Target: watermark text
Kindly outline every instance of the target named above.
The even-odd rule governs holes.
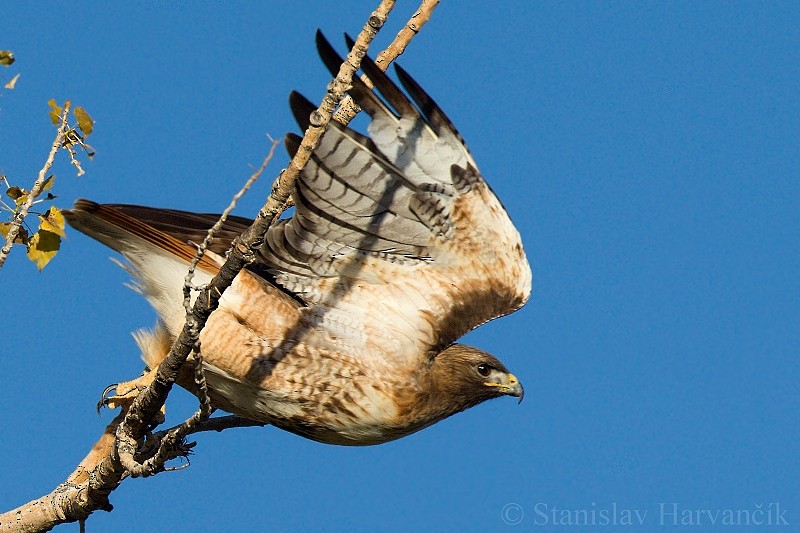
[[[748,526],[790,526],[790,511],[781,506],[780,502],[756,503],[749,506],[737,508],[731,507],[707,508],[686,505],[676,502],[658,502],[650,506],[635,507],[622,505],[617,502],[600,503],[594,502],[582,507],[571,507],[542,502],[537,502],[527,505],[511,502],[501,507],[500,518],[504,523],[513,526],[523,523],[536,526],[589,526],[596,527],[643,526],[647,524],[659,526],[695,526],[704,528],[715,527]]]

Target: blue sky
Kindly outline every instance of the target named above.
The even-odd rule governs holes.
[[[672,525],[672,510],[769,510],[795,526],[800,523],[798,448],[800,276],[800,127],[800,9],[791,2],[443,2],[401,61],[453,119],[522,234],[534,275],[534,297],[522,311],[473,331],[465,340],[498,355],[526,385],[525,402],[497,399],[395,443],[360,449],[319,445],[269,427],[200,436],[191,468],[145,480],[127,480],[111,497],[116,510],[91,516],[89,527],[102,532],[136,523],[138,531],[191,530],[553,530],[551,510],[645,510],[644,527],[654,531]],[[86,2],[69,4],[16,2],[4,6],[0,49],[13,49],[18,63],[0,71],[3,83],[19,71],[17,88],[0,92],[0,168],[18,185],[30,184],[44,160],[54,132],[46,113],[49,98],[85,106],[97,122],[90,141],[98,153],[79,179],[63,157],[55,167],[57,206],[68,207],[76,197],[218,212],[266,153],[268,140],[295,129],[286,101],[293,88],[318,101],[329,78],[316,56],[312,37],[318,26],[337,43],[342,32],[357,33],[374,2],[202,2],[167,3]],[[123,286],[127,275],[108,260],[112,252],[72,231],[55,261],[39,274],[18,249],[1,270],[4,326],[0,399],[2,438],[0,508],[4,511],[49,491],[73,469],[112,417],[93,413],[95,403],[106,384],[136,376],[142,366],[129,331],[152,324],[155,316],[144,301]],[[253,214],[286,159],[282,152],[236,213]],[[169,401],[169,419],[176,421],[193,410],[192,398],[180,391]],[[396,10],[378,44],[385,44],[410,15],[411,3]]]

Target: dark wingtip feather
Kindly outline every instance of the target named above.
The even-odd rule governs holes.
[[[399,65],[395,64],[395,70],[399,80],[402,85],[425,116],[429,123],[437,134],[441,134],[444,129],[448,129],[464,144],[463,139],[452,122],[437,104],[411,75]]]
[[[344,60],[335,50],[328,40],[324,36],[321,31],[318,30],[316,36],[316,44],[319,55],[326,67],[334,77],[337,75]]]
[[[318,108],[312,102],[296,91],[291,91],[289,99],[290,107],[295,119],[302,130],[305,131],[310,125],[310,115]]]
[[[363,71],[386,100],[402,116],[411,116],[418,115],[418,112],[396,84],[389,77],[386,73],[379,68],[369,56],[365,56],[360,64]]]
[[[289,133],[285,136],[284,143],[285,147],[290,157],[293,158],[296,154],[299,149],[302,139],[301,137],[293,133]]]
[[[450,122],[435,102],[409,74],[399,65],[395,64],[395,70],[399,80],[402,85],[419,107],[425,116],[430,118],[432,123],[437,122],[437,119],[443,119],[449,124]],[[436,128],[441,124],[432,124]]]

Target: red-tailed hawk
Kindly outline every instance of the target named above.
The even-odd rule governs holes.
[[[404,70],[397,68],[397,76],[411,99],[366,57],[362,66],[386,102],[355,78],[350,94],[371,118],[367,137],[332,121],[292,193],[296,207],[292,216],[270,227],[258,261],[239,274],[199,336],[212,404],[243,417],[268,423],[319,442],[349,445],[377,444],[405,436],[486,400],[508,394],[522,399],[523,387],[498,359],[482,350],[454,342],[470,329],[520,308],[530,296],[531,273],[519,235],[499,201],[484,180],[458,132],[437,105]],[[123,254],[139,290],[157,310],[159,321],[154,331],[135,334],[146,364],[153,369],[165,356],[184,323],[181,286],[196,247],[219,216],[128,205],[101,205],[80,199],[66,215],[70,225]],[[232,216],[218,234],[194,279],[206,284],[216,272],[230,243],[251,221]],[[294,92],[289,103],[302,128],[314,106]],[[335,74],[341,61],[323,39],[319,41],[320,56]],[[285,144],[292,155],[298,149],[299,137],[289,134]]]

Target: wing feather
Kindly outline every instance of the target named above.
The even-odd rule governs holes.
[[[401,344],[405,348],[384,358],[418,358],[422,354],[439,350],[476,326],[519,308],[529,297],[531,276],[519,235],[499,201],[483,180],[460,134],[439,107],[406,72],[398,69],[398,76],[409,97],[367,57],[361,66],[377,89],[372,91],[359,79],[354,79],[349,93],[369,116],[368,137],[335,123],[329,126],[298,181],[295,196],[296,210],[291,219],[271,228],[261,258],[276,269],[276,281],[308,303],[317,315],[349,313],[362,330],[372,332],[364,343],[382,346]],[[317,42],[322,59],[335,75],[342,60],[320,34]],[[300,96],[291,97],[292,106],[301,128],[315,107]],[[290,137],[290,153],[300,141],[298,137]],[[352,346],[353,352],[367,351],[367,345]],[[392,325],[387,328],[370,328],[376,323]]]

